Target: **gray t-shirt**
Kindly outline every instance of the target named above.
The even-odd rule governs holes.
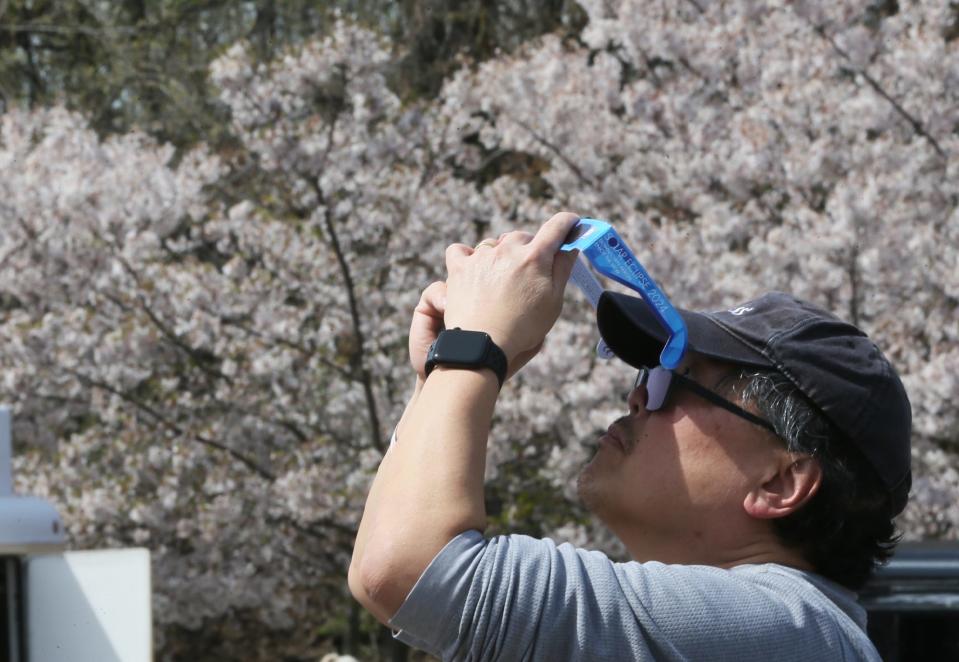
[[[880,660],[865,632],[865,614],[853,593],[821,577],[776,564],[742,565],[728,570],[710,566],[670,565],[654,562],[615,563],[602,553],[521,535],[498,536],[487,541],[479,531],[471,530],[457,536],[434,558],[390,622],[399,639],[445,660],[541,660],[545,661],[586,660]]]

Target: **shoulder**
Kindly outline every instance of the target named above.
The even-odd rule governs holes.
[[[757,591],[772,596],[768,602],[775,605],[776,620],[798,634],[801,639],[812,639],[830,651],[843,653],[836,659],[880,659],[866,632],[866,614],[855,593],[817,574],[775,564],[742,565],[730,570],[730,574],[754,587]]]
[[[813,576],[776,565],[744,566],[730,570],[715,567],[613,561],[604,553],[522,535],[497,536],[487,539],[477,530],[458,535],[433,560],[394,619],[393,627],[408,628],[408,635],[444,631],[433,650],[451,651],[483,645],[477,640],[494,636],[521,650],[558,651],[589,642],[589,650],[613,656],[699,659],[715,652],[730,659],[766,659],[787,649],[817,659],[876,659],[855,613],[855,597],[831,592],[832,587],[817,584]],[[853,615],[837,605],[838,599]]]

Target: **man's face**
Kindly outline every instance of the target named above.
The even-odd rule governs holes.
[[[601,437],[598,452],[579,475],[578,488],[581,499],[631,548],[647,550],[652,558],[677,562],[696,562],[710,546],[734,544],[739,525],[748,519],[742,504],[750,489],[762,481],[787,450],[772,434],[676,385],[664,409],[653,412],[645,411],[646,386],[633,389],[628,398],[629,413],[612,424],[609,433]],[[732,366],[691,355],[678,370],[713,391],[734,371]]]

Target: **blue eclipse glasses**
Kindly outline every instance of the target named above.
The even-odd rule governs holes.
[[[688,337],[687,329],[683,319],[610,224],[596,219],[582,218],[573,228],[560,250],[565,251],[579,250],[598,272],[637,292],[647,304],[669,335],[660,357],[661,366],[672,371],[678,366],[686,352]],[[575,282],[595,306],[603,288],[585,265],[578,260],[571,279]]]

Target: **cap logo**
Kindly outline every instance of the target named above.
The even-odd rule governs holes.
[[[737,316],[741,316],[748,312],[751,312],[755,309],[752,307],[744,306],[740,306],[729,310],[728,312],[733,315]]]

